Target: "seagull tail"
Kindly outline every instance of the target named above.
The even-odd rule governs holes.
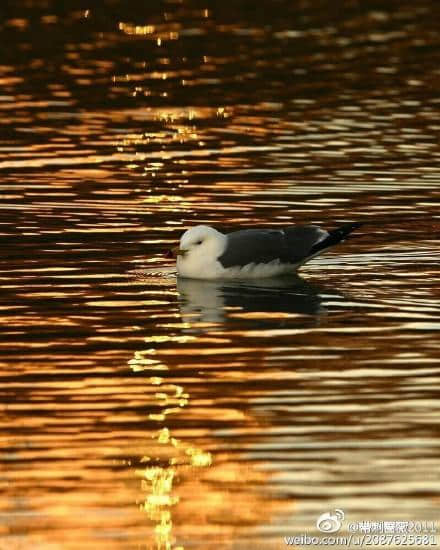
[[[354,222],[345,224],[334,230],[330,231],[327,237],[318,243],[312,248],[311,252],[313,255],[343,241],[351,232],[363,225],[363,223],[359,222]]]

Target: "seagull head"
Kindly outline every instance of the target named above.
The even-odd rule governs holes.
[[[226,236],[210,226],[199,225],[189,229],[182,235],[179,246],[172,249],[173,255],[177,257],[177,268],[186,266],[192,269],[197,266],[202,267],[206,262],[215,261],[224,251],[226,244]]]
[[[211,257],[215,255],[216,257],[222,253],[224,248],[225,236],[214,228],[202,225],[199,225],[187,230],[182,236],[180,240],[180,245],[174,249],[176,255],[186,259],[195,256],[203,256],[203,255]]]

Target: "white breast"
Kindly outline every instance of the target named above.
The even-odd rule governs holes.
[[[187,258],[179,256],[177,260],[177,270],[179,275],[183,277],[199,279],[237,279],[260,278],[272,277],[288,273],[293,273],[298,265],[295,264],[286,264],[276,260],[266,263],[250,263],[244,266],[236,266],[224,268],[219,261],[202,258]]]

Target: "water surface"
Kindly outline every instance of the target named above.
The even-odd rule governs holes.
[[[343,509],[347,520],[436,520],[439,514],[439,485],[440,285],[438,276],[440,63],[439,5],[433,1],[347,2],[343,9],[323,1],[202,2],[190,1],[136,3],[106,0],[98,7],[83,1],[21,0],[7,7],[1,23],[0,104],[0,272],[2,292],[0,549],[284,549],[283,536],[304,533],[316,535],[315,519],[326,510]],[[165,252],[191,224],[206,223],[226,231],[241,227],[276,227],[291,223],[317,223],[329,229],[353,219],[366,222],[347,242],[303,268],[299,277],[243,282],[177,280]]]

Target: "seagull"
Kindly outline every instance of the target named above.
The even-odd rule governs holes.
[[[179,246],[171,250],[172,254],[177,256],[176,266],[178,276],[195,279],[251,279],[271,277],[295,272],[303,264],[332,246],[342,241],[354,230],[363,224],[357,222],[345,224],[332,231],[326,231],[315,225],[290,226],[282,229],[246,229],[224,234],[210,226],[200,225],[190,228],[182,235]]]

